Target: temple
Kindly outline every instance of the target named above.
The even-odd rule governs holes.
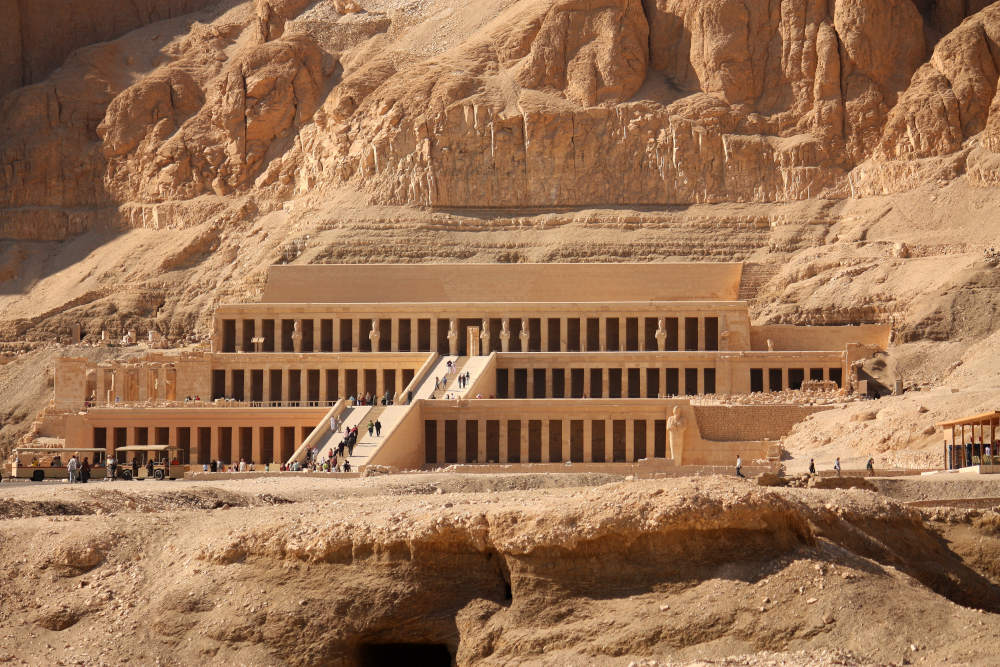
[[[341,426],[380,420],[381,436],[363,435],[350,460],[353,468],[376,464],[403,469],[449,465],[589,465],[659,461],[662,466],[731,465],[738,452],[747,461],[774,461],[776,442],[815,407],[798,404],[738,406],[712,402],[713,397],[802,390],[814,386],[852,391],[856,362],[889,345],[886,325],[801,327],[751,325],[746,296],[748,287],[742,263],[670,264],[311,265],[271,267],[259,302],[222,305],[215,313],[211,349],[178,351],[150,350],[134,361],[98,363],[67,357],[58,362],[49,430],[62,432],[67,448],[165,444],[181,449],[183,462],[199,466],[209,460],[284,463],[325,454],[340,438],[330,432],[331,417]]]

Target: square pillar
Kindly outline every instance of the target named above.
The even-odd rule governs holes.
[[[437,464],[442,466],[447,465],[445,459],[445,441],[446,437],[445,432],[445,420],[438,419],[436,422],[437,441],[436,442],[436,460]],[[359,435],[361,431],[359,426]]]
[[[477,442],[478,446],[477,451],[477,461],[480,463],[486,463],[487,459],[486,438],[486,419],[482,418],[479,418],[477,424]]]
[[[466,437],[467,421],[464,417],[457,420],[457,447],[456,460],[458,464],[468,463]]]
[[[550,423],[548,419],[541,419],[541,461],[545,463],[550,462],[550,448],[549,444],[550,432]]]
[[[568,352],[568,324],[569,318],[565,316],[560,318],[560,352]]]
[[[677,347],[678,351],[682,351],[686,350],[686,332],[685,317],[684,313],[680,313],[677,318],[678,322],[678,330]]]
[[[430,319],[430,350],[437,355],[438,352],[438,315],[432,312]]]
[[[272,401],[271,390],[270,367],[265,367],[263,370],[263,381],[262,398],[265,404]]]
[[[332,344],[333,352],[341,353],[341,341],[340,318],[333,317],[332,320]]]
[[[508,432],[507,419],[500,419],[499,422],[499,463],[508,463],[509,459],[508,442],[507,443]]]
[[[619,343],[618,351],[625,351],[627,347],[627,317],[623,315],[618,318],[618,323],[619,333],[618,337]]]
[[[309,397],[308,390],[308,369],[303,367],[300,371],[300,405],[307,405]]]
[[[640,374],[640,381],[639,386],[640,398],[646,398],[648,391],[648,365],[643,365],[639,368]]]
[[[220,446],[219,439],[219,427],[213,425],[210,429],[210,460],[218,460],[220,452],[219,451]]]
[[[346,369],[342,368],[338,371],[337,377],[338,381],[337,394],[338,397],[349,398],[345,395],[346,383]]]
[[[608,416],[604,421],[605,428],[604,445],[604,458],[605,462],[613,462],[614,456],[613,427],[614,418]]]
[[[697,322],[697,332],[698,338],[697,349],[701,351],[705,350],[706,345],[705,322],[705,318],[699,315]]]
[[[782,390],[789,390],[789,369],[786,367],[782,367]]]
[[[626,419],[626,462],[632,462],[635,460],[635,420],[631,419]]]
[[[383,397],[385,392],[384,377],[384,370],[380,364],[376,369],[376,390],[375,392],[379,400]],[[376,403],[379,401],[375,401]]]
[[[232,397],[233,393],[233,369],[227,368],[224,373],[225,378],[224,389],[224,393],[226,398]]]
[[[319,385],[319,400],[324,403],[329,402],[329,394],[328,377],[325,369],[321,368],[320,370]]]
[[[580,317],[580,351],[585,353],[588,349],[588,318],[584,312]]]
[[[584,375],[584,396],[588,398],[592,398],[591,391],[591,373],[592,365],[586,365],[583,369]]]
[[[584,446],[583,458],[584,462],[593,462],[592,420],[588,419],[584,419],[583,448]]]
[[[530,399],[534,397],[534,367],[529,366],[527,370],[527,397]]]
[[[263,461],[262,444],[262,426],[254,426],[252,429],[252,434],[251,461],[255,463],[263,464],[268,462]]]
[[[399,352],[400,344],[400,318],[392,318],[391,321],[390,331],[389,333],[391,346],[390,348],[392,352]]]
[[[254,337],[259,338],[263,337],[263,322],[262,318],[254,318]],[[251,343],[252,347],[251,351],[257,351],[257,347]],[[263,345],[261,345],[260,349],[263,350]]]
[[[599,351],[607,351],[607,318],[603,316],[598,317],[599,325]]]
[[[244,402],[250,403],[252,399],[252,370],[248,368],[244,370],[244,375],[243,390]]]
[[[286,366],[281,369],[282,382],[281,393],[281,399],[282,403],[286,403],[289,401],[290,391],[289,382],[290,375],[289,370]]]
[[[359,352],[360,348],[360,318],[355,317],[351,319],[352,325],[352,352]],[[365,332],[366,336],[369,332]]]
[[[561,449],[564,461],[569,461],[572,459],[571,452],[571,436],[570,432],[571,426],[571,420],[567,419],[562,419],[562,445]]]
[[[549,348],[549,324],[548,317],[543,315],[540,319],[540,336],[541,338],[540,351],[555,351],[550,349]]]
[[[520,453],[521,451],[520,461],[522,464],[528,462],[530,457],[529,454],[529,427],[530,421],[523,419],[521,420],[520,439]]]
[[[552,369],[546,369],[545,390],[545,398],[553,398],[553,374]],[[565,393],[565,373],[564,375],[564,395]]]
[[[248,351],[243,349],[244,331],[244,320],[242,317],[238,317],[235,322],[235,351]]]
[[[510,398],[514,398],[515,383],[514,378],[514,374],[515,369],[511,368],[508,372],[507,383],[507,396]]]

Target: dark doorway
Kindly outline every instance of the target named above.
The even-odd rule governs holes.
[[[351,352],[353,345],[353,321],[350,319],[339,319],[340,335],[340,352]]]
[[[334,320],[330,319],[322,319],[320,327],[320,352],[333,352],[333,332]]]
[[[756,368],[750,370],[750,391],[753,393],[763,392],[764,388],[763,369]]]
[[[301,352],[312,352],[316,351],[314,347],[315,332],[314,329],[314,320],[310,319],[303,319],[301,322],[301,332],[302,337],[301,342]]]
[[[581,351],[580,347],[581,333],[581,320],[578,318],[571,318],[567,320],[567,351],[574,352]]]
[[[600,322],[599,318],[586,318],[586,351],[600,351],[600,342],[599,338]]]
[[[505,399],[509,398],[508,391],[508,381],[509,383],[508,369],[497,368],[496,373],[496,389],[495,394],[498,399]]]
[[[387,352],[391,351],[393,335],[399,337],[399,331],[393,331],[392,320],[388,318],[379,319],[379,329],[380,335],[378,352]]]
[[[412,351],[412,338],[411,321],[409,318],[399,319],[398,326],[398,330],[395,334],[398,341],[398,350],[401,352],[408,352]]]
[[[619,322],[618,318],[605,318],[606,332],[606,342],[605,351],[619,351]]]
[[[699,349],[698,330],[698,318],[694,317],[685,317],[685,350],[690,351],[695,351]]]
[[[626,318],[626,335],[625,348],[629,351],[637,351],[640,349],[639,344],[639,322],[638,318]]]
[[[264,339],[262,346],[262,352],[275,352],[275,321],[272,319],[262,321],[262,328],[261,335]]]
[[[561,351],[561,338],[562,334],[561,329],[561,320],[558,318],[548,318],[548,333],[547,350],[549,351],[556,352]]]
[[[381,667],[385,665],[404,664],[414,667],[450,667],[452,660],[451,654],[445,644],[430,644],[397,643],[393,644],[365,644],[360,647],[358,664],[362,667]]]
[[[294,352],[294,343],[292,337],[294,330],[294,320],[290,319],[281,319],[281,352]]]
[[[236,321],[231,319],[224,319],[222,322],[222,352],[227,353],[232,353],[236,351]]]
[[[417,351],[427,352],[431,351],[430,319],[418,319],[417,324]]]

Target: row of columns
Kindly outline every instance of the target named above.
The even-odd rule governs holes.
[[[292,454],[313,427],[300,425],[268,426],[253,425],[209,426],[180,426],[173,425],[164,427],[150,426],[128,426],[126,445],[135,445],[142,442],[140,431],[146,430],[145,444],[154,445],[168,444],[171,448],[179,446],[181,429],[188,430],[187,457],[180,463],[194,465],[198,462],[222,459],[223,463],[237,463],[241,458],[257,464],[285,462]],[[107,426],[105,446],[110,454],[117,445],[114,441],[115,426]],[[271,431],[271,461],[264,461],[264,431]],[[230,444],[229,461],[222,457],[223,430],[230,431]],[[250,431],[249,457],[244,457],[241,437],[244,427]],[[169,442],[155,442],[157,428],[167,429]],[[209,437],[207,442],[203,442],[201,434],[208,430]],[[97,446],[96,428],[94,428],[94,445]]]
[[[94,399],[96,403],[137,402],[163,400],[176,400],[176,368],[168,364],[143,364],[106,367],[98,366],[95,375]]]
[[[527,351],[530,337],[529,322],[533,319],[539,320],[539,351],[556,352],[570,352],[568,330],[570,320],[577,320],[579,328],[579,351],[587,351],[590,346],[588,320],[598,319],[598,351],[628,351],[627,334],[628,320],[635,320],[637,329],[635,351],[667,351],[666,319],[677,320],[676,345],[670,348],[683,351],[688,349],[686,320],[697,320],[697,334],[690,351],[720,348],[718,337],[710,345],[706,338],[706,317],[653,318],[645,316],[625,317],[569,317],[521,316],[501,318],[482,318],[481,334],[484,344],[480,347],[485,353],[492,349],[509,352],[511,339],[519,339],[521,351]],[[304,346],[303,318],[294,319],[290,342],[286,341],[282,319],[235,319],[234,344],[222,343],[221,352],[264,352],[263,322],[273,322],[273,351],[328,352],[361,351],[363,338],[367,338],[373,351],[378,351],[383,337],[387,339],[386,351],[439,351],[440,318],[384,318],[390,321],[389,330],[382,330],[378,318],[351,318],[351,338],[349,347],[343,344],[340,322],[345,318],[308,318],[312,323],[312,346]],[[459,341],[466,333],[457,331],[459,318],[446,319],[448,329],[445,337],[449,340],[449,353],[456,354]],[[657,319],[656,346],[647,345],[645,323],[646,319]],[[549,320],[559,320],[559,344],[557,349],[549,344]],[[491,319],[502,319],[498,345],[490,343],[491,333],[488,325]],[[419,324],[421,320],[429,322],[428,345],[419,346]],[[614,350],[609,350],[608,343],[610,321],[616,321],[618,345]],[[330,345],[322,346],[323,322],[330,322],[331,336]],[[410,322],[408,341],[402,341],[400,321]],[[249,346],[246,342],[246,328],[252,321],[253,331]],[[361,321],[371,319],[371,330],[361,331]],[[718,318],[712,317],[716,322],[715,332],[719,335]],[[223,328],[228,320],[222,319]]]
[[[609,367],[564,368],[564,390],[561,398],[573,397],[572,388],[572,379],[573,371],[583,371],[583,396],[590,398],[610,397],[611,392]],[[657,383],[653,396],[667,396],[673,393],[668,391],[668,367],[645,365],[617,368],[613,370],[621,370],[621,383],[619,396],[628,397],[630,392],[628,372],[630,368],[639,370],[639,380],[638,393],[641,398],[650,397],[649,370],[657,370]],[[715,368],[698,367],[693,369],[683,368],[672,368],[678,372],[676,395],[697,395],[716,392]],[[540,368],[529,367],[497,369],[506,371],[506,397],[515,399],[515,370],[526,371],[527,388],[526,398],[535,398],[535,370],[545,370],[545,384],[543,398],[554,398],[554,369],[546,367]],[[595,395],[592,380],[592,371],[596,369],[602,372],[600,395]],[[687,370],[697,371],[695,386],[687,386]],[[504,395],[499,385],[496,394]]]
[[[269,367],[254,369],[225,369],[224,397],[233,397],[238,372],[242,372],[242,393],[244,402],[253,400],[253,377],[255,372],[261,373],[262,378],[261,399],[265,402],[278,402],[287,403],[291,401],[291,379],[293,371],[299,371],[299,402],[310,402],[331,403],[341,398],[348,398],[347,376],[349,371],[353,371],[356,377],[354,391],[362,395],[370,392],[380,398],[391,384],[390,392],[395,398],[412,376],[405,372],[410,369],[349,367],[332,369],[303,368],[299,369],[286,367],[275,368]],[[318,373],[318,395],[314,398],[310,396],[310,372]],[[281,371],[280,396],[272,389],[272,371]],[[376,379],[374,388],[366,385],[366,371],[374,371]],[[332,375],[336,375],[336,381],[332,380]]]
[[[827,367],[819,368],[798,368],[785,366],[778,368],[771,368],[753,369],[753,371],[760,371],[762,375],[763,390],[767,392],[775,392],[789,389],[790,385],[789,376],[790,371],[794,370],[801,371],[803,376],[803,381],[808,381],[812,379],[813,371],[822,371],[822,380],[827,381],[831,380],[831,371],[840,371],[840,368],[832,368]],[[779,384],[771,380],[772,371],[777,371],[781,371],[780,387],[776,385]],[[841,377],[838,384],[843,385],[843,378]]]
[[[603,448],[604,462],[614,462],[614,421],[625,421],[625,461],[632,462],[640,458],[650,458],[658,454],[663,457],[670,456],[666,433],[665,420],[649,419],[557,420],[509,420],[463,419],[451,420],[437,419],[435,427],[436,439],[435,443],[424,443],[429,463],[489,463],[534,462],[547,463],[571,461],[572,439],[572,421],[582,421],[582,462],[594,462],[594,422],[603,422],[604,444]],[[498,421],[498,445],[499,461],[490,461],[487,457],[487,421]],[[456,455],[453,460],[446,456],[446,424],[449,420],[457,423]],[[540,456],[532,460],[530,449],[530,425],[532,421],[540,421]],[[553,421],[561,424],[559,446],[561,456],[557,458],[551,456],[550,439]],[[469,455],[467,441],[468,422],[476,422],[476,452],[474,457]],[[645,451],[638,457],[636,450],[636,427],[638,423],[645,423]],[[510,457],[509,436],[511,424],[519,424],[519,437],[516,443],[517,457]],[[432,451],[434,460],[429,460]]]

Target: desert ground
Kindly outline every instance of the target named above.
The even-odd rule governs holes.
[[[0,561],[6,574],[0,585],[0,659],[12,664],[381,664],[403,654],[419,664],[484,664],[731,665],[994,664],[1000,642],[1000,481],[971,475],[850,480],[851,489],[773,488],[728,476],[640,481],[607,475],[461,475],[431,472],[346,480],[284,477],[218,481],[48,483],[4,482],[0,490]]]

